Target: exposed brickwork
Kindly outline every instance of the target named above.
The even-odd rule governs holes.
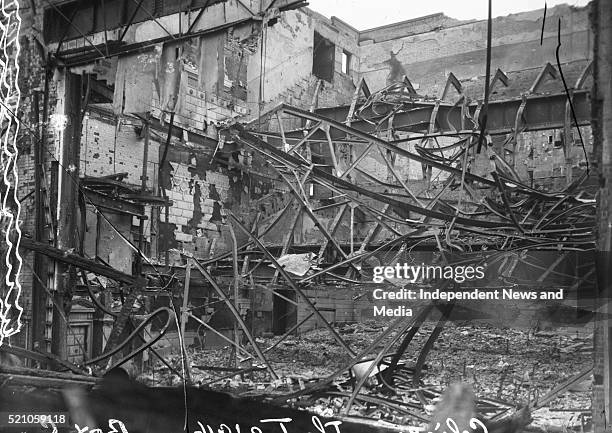
[[[38,8],[42,7],[42,1],[20,1],[22,8],[20,15],[22,20],[20,42],[21,48],[19,60],[20,72],[19,86],[21,90],[22,98],[19,105],[19,115],[23,123],[20,129],[21,141],[17,166],[19,178],[17,193],[18,197],[24,198],[21,202],[22,210],[20,220],[20,226],[23,234],[33,236],[36,216],[34,202],[34,179],[35,174],[34,153],[36,148],[44,144],[53,152],[53,141],[43,138],[39,140],[42,123],[38,126],[37,122],[42,122],[45,61],[41,48],[38,44],[41,36],[37,29],[42,29],[42,15],[33,15],[30,5],[35,4]],[[23,257],[24,263],[21,269],[20,283],[23,287],[20,304],[24,309],[23,318],[26,328],[12,339],[12,343],[22,346],[27,346],[31,333],[32,297],[32,288],[34,281],[32,270],[33,264],[33,254],[28,254]],[[53,114],[56,100],[52,95],[54,91],[54,83],[50,82],[49,115]],[[37,120],[34,108],[35,102],[34,96],[38,91],[39,97],[39,117]],[[48,172],[51,163],[47,162],[46,167]]]

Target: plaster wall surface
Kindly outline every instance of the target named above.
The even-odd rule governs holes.
[[[426,16],[412,19],[390,25],[377,27],[359,32],[359,41],[362,43],[369,41],[378,43],[415,34],[429,32],[444,27],[448,27],[462,22],[446,16],[442,13],[437,13]]]
[[[93,112],[84,118],[81,145],[81,174],[85,176],[99,177],[119,173],[127,173],[126,182],[132,185],[141,185],[142,179],[145,140],[142,136],[140,122],[133,120],[122,120],[118,122],[106,120]],[[150,138],[147,162],[147,176],[146,183],[148,189],[152,189],[157,183],[157,178],[159,159],[159,149],[160,143]]]
[[[454,73],[460,80],[484,75],[485,70],[487,21],[457,23],[446,28],[448,22],[438,29],[382,41],[363,41],[360,46],[360,76],[365,77],[372,90],[380,89],[392,81],[400,80],[404,74],[418,87],[418,93],[436,97],[440,96],[450,72]],[[588,24],[588,8],[574,8],[563,4],[547,10],[542,46],[540,40],[542,30],[543,10],[530,11],[492,19],[492,72],[499,68],[506,72],[536,67],[540,68],[547,62],[555,63],[555,52],[557,45],[557,24],[561,19],[561,45],[560,56],[562,63],[591,58],[591,36]],[[394,33],[394,26],[389,26],[387,33]]]

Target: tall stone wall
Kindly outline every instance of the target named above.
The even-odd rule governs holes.
[[[419,93],[440,98],[449,73],[453,72],[460,80],[483,76],[485,72],[487,22],[482,20],[465,23],[446,24],[432,30],[379,42],[375,40],[363,41],[360,45],[360,75],[365,77],[372,90],[383,88],[390,80],[400,79],[405,74],[418,89]],[[506,73],[531,68],[540,68],[548,62],[555,64],[555,52],[557,45],[557,22],[561,18],[561,41],[560,58],[563,63],[591,58],[592,37],[588,22],[588,8],[576,8],[565,5],[560,5],[547,10],[542,46],[540,40],[544,10],[539,10],[514,14],[492,20],[492,72],[499,68]],[[395,28],[392,24],[386,30],[392,34]],[[385,29],[379,29],[377,33],[383,33]]]

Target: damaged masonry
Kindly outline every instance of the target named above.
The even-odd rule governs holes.
[[[433,431],[450,416],[466,431],[603,431],[611,422],[608,297],[611,278],[610,101],[611,12],[603,0],[580,7],[563,5],[485,20],[458,20],[440,13],[360,31],[336,17],[327,18],[295,0],[98,0],[94,1],[4,0],[3,115],[2,256],[0,355],[0,411],[68,412],[63,432],[77,425],[104,428],[119,420],[128,432],[204,431],[221,425],[261,426],[261,419],[292,420],[298,431]]]

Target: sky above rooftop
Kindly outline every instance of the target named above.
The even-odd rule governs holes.
[[[486,19],[488,0],[382,0],[377,1],[367,0],[308,0],[310,8],[328,17],[336,16],[359,30],[363,30],[441,12],[450,17],[462,20],[475,19]],[[589,0],[492,0],[492,13],[493,17],[506,15],[519,12],[542,9],[546,3],[549,8],[564,3],[575,6],[585,6]]]

